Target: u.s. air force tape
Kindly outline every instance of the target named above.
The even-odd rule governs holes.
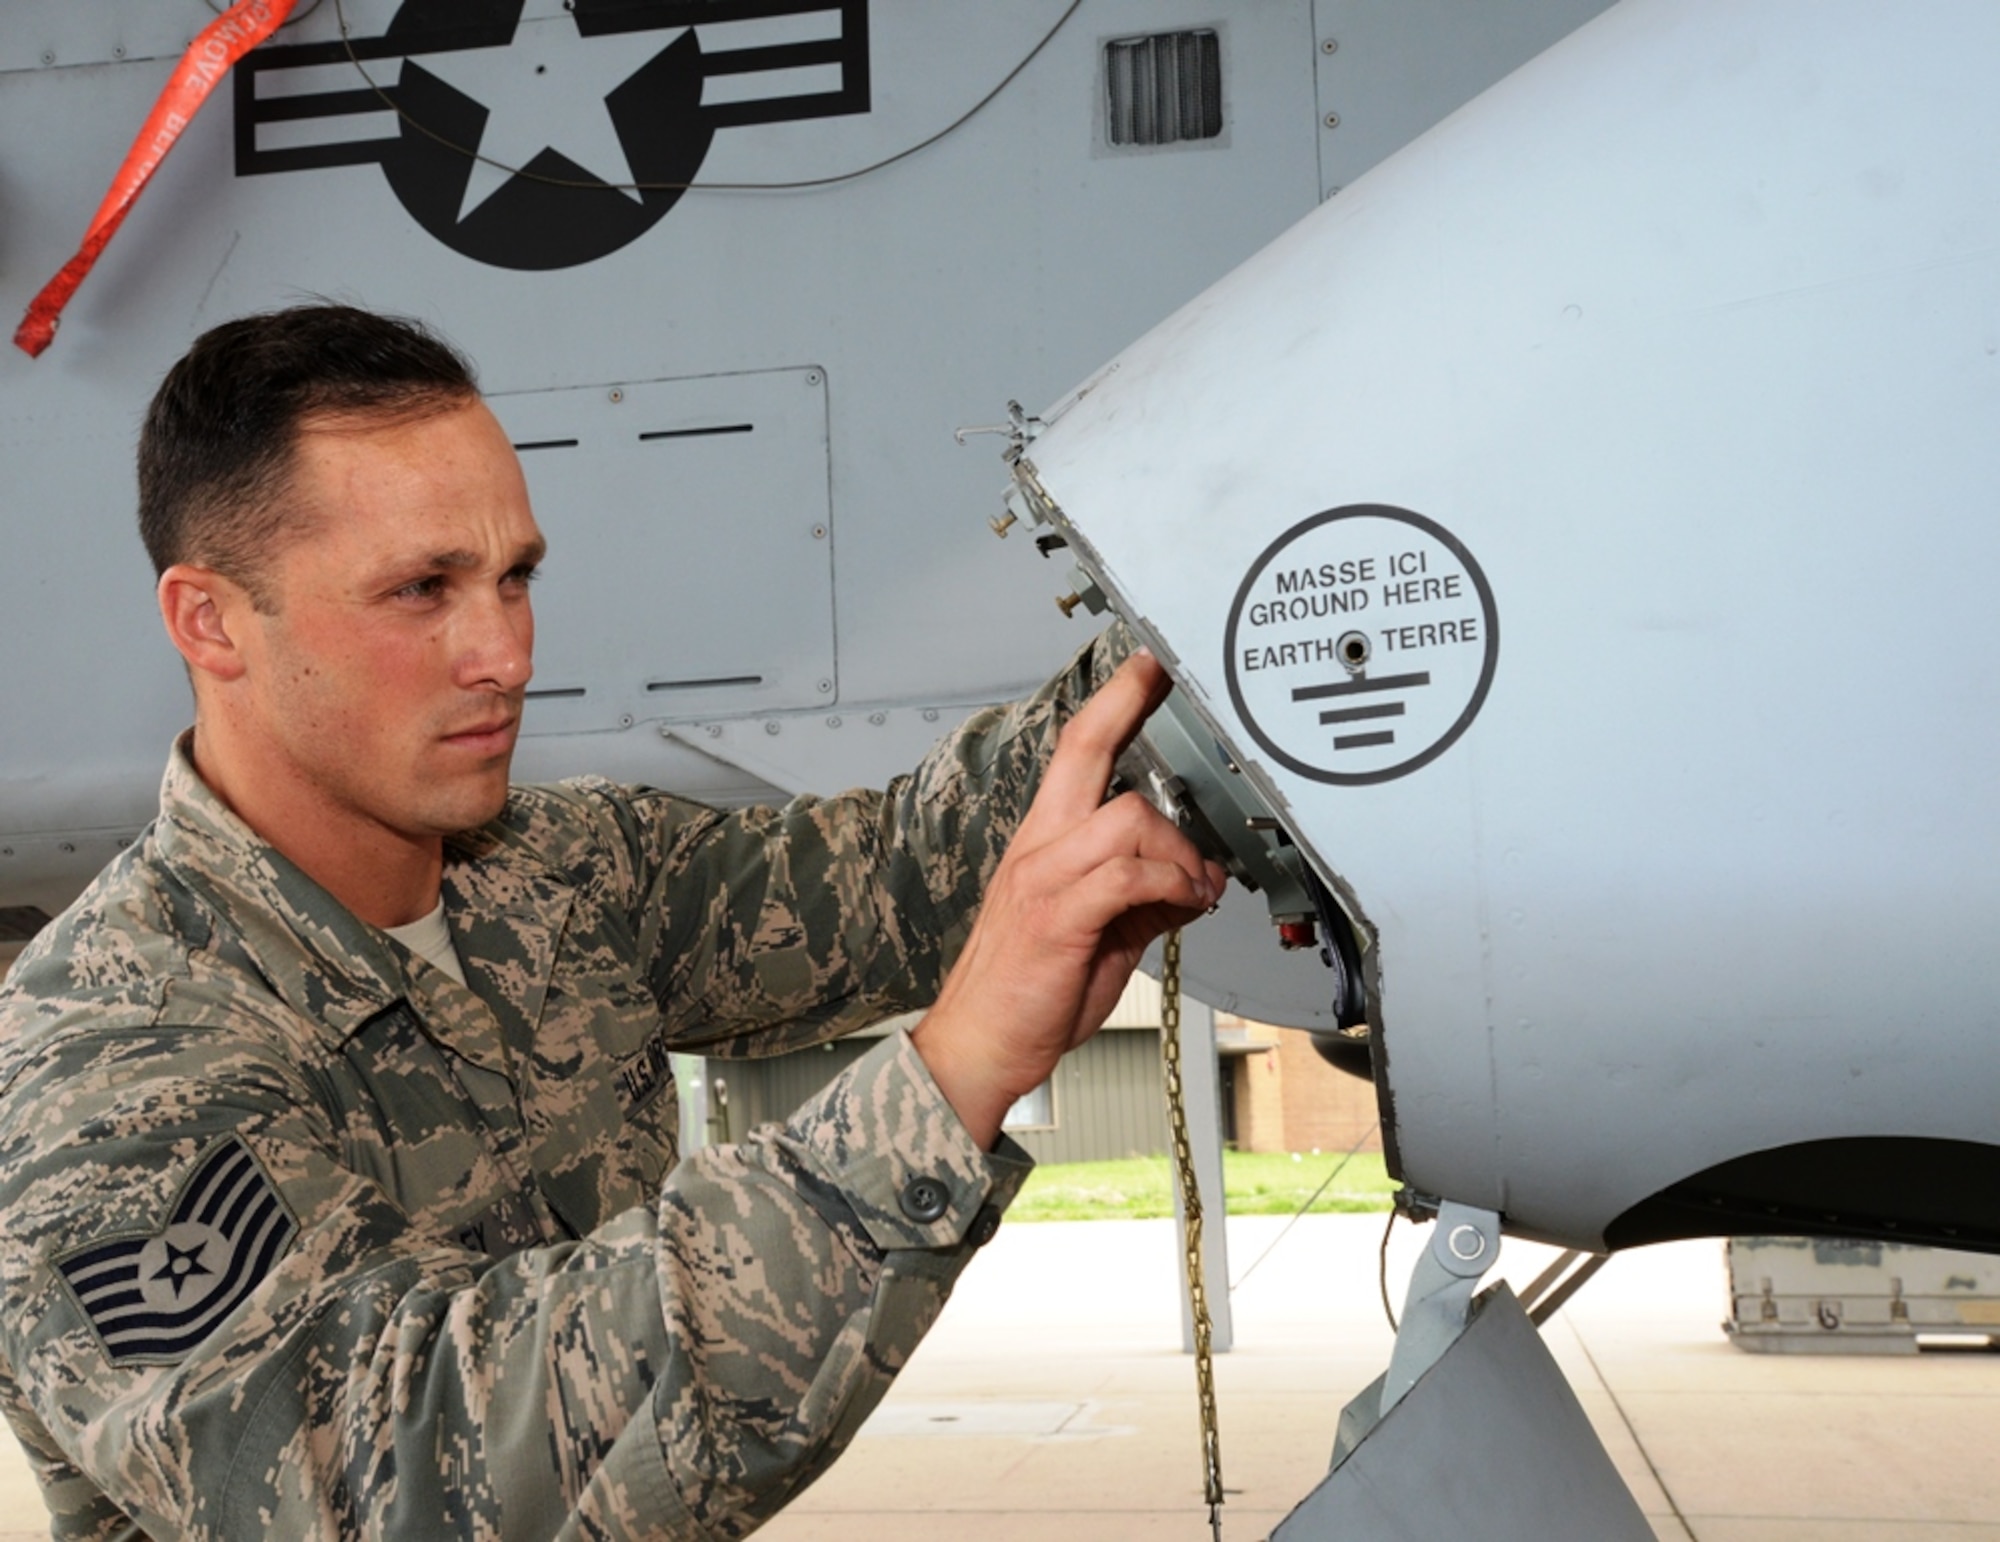
[[[56,1267],[113,1363],[177,1361],[209,1335],[265,1277],[297,1232],[297,1225],[269,1178],[239,1137],[229,1135],[200,1157],[159,1231],[96,1242],[58,1259]]]

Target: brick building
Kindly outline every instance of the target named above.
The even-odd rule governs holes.
[[[1225,1140],[1235,1149],[1250,1151],[1380,1151],[1382,1147],[1373,1085],[1333,1068],[1316,1053],[1307,1034],[1217,1013],[1217,1038],[1221,1050]]]

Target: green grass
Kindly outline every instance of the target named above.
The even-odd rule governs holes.
[[[1165,1157],[1044,1165],[1037,1168],[1008,1212],[1009,1221],[1136,1219],[1173,1215],[1172,1167]],[[1230,1214],[1292,1214],[1299,1210],[1342,1161],[1341,1153],[1292,1154],[1224,1152],[1224,1186]],[[1312,1213],[1386,1211],[1395,1187],[1379,1154],[1358,1154],[1311,1206]]]

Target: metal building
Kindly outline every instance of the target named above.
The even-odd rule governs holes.
[[[1161,991],[1157,981],[1140,973],[1129,983],[1104,1031],[1065,1058],[1052,1080],[1016,1106],[1007,1129],[1038,1162],[1053,1163],[1164,1155],[1168,1149],[1160,1039]],[[1381,1150],[1371,1087],[1330,1067],[1314,1053],[1306,1036],[1226,1014],[1215,1015],[1220,1066],[1220,1121],[1224,1139],[1233,1148],[1254,1151]],[[707,1091],[709,1140],[737,1140],[757,1124],[783,1118],[867,1049],[873,1039],[912,1019],[895,1019],[849,1039],[763,1060],[708,1060],[703,1078]]]

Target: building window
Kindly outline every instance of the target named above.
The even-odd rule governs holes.
[[[1216,29],[1201,29],[1108,41],[1105,46],[1106,138],[1112,146],[1154,146],[1219,138],[1223,130],[1220,42]]]
[[[1055,1127],[1052,1082],[1045,1081],[1037,1087],[1016,1101],[1009,1109],[1003,1121],[1003,1128],[1010,1130],[1051,1129]]]

